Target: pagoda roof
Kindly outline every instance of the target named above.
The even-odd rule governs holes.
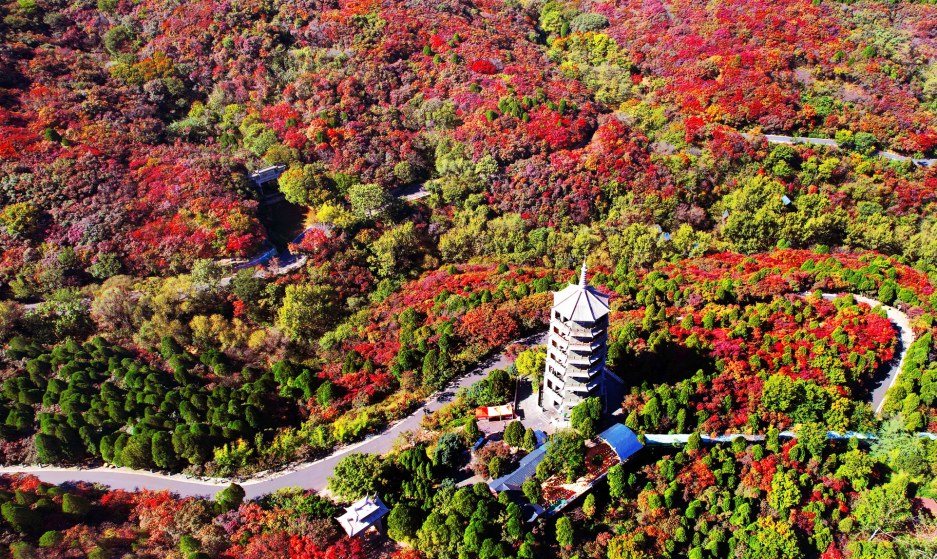
[[[602,293],[593,287],[586,284],[586,267],[583,263],[579,282],[568,286],[558,292],[554,292],[554,300],[553,309],[561,314],[564,318],[579,322],[595,322],[609,313],[608,296]]]

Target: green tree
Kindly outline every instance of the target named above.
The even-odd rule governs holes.
[[[53,464],[59,462],[62,456],[59,442],[54,436],[43,433],[37,433],[34,440],[35,450],[36,448],[37,461],[41,464]]]
[[[531,428],[527,428],[525,432],[523,441],[522,443],[522,447],[529,452],[533,450],[537,447],[537,437],[535,431]]]
[[[663,416],[663,410],[661,409],[660,402],[656,395],[653,395],[644,406],[640,414],[644,417],[645,424],[649,429],[653,429],[659,426]]]
[[[473,417],[466,425],[465,429],[465,433],[466,441],[469,446],[473,446],[482,436],[482,434],[477,424],[477,420]]]
[[[157,467],[165,469],[173,469],[177,463],[176,456],[172,444],[172,438],[170,434],[166,432],[160,431],[154,433],[152,437],[151,444],[152,460]]]
[[[433,458],[434,463],[438,466],[451,469],[457,467],[459,459],[465,447],[462,438],[457,433],[452,432],[442,435],[438,441],[434,451]]]
[[[504,441],[509,445],[513,447],[521,447],[524,441],[525,433],[523,425],[519,420],[509,422],[504,431]]]
[[[854,449],[840,455],[841,464],[835,473],[836,477],[847,479],[855,490],[862,490],[868,485],[869,477],[875,467],[875,462],[869,454],[858,449]]]
[[[319,405],[325,407],[329,406],[338,396],[337,389],[331,381],[325,380],[316,390],[316,400]]]
[[[522,485],[522,492],[531,504],[539,504],[541,497],[541,487],[540,482],[535,478],[533,477],[526,480]]]
[[[417,534],[417,549],[431,557],[435,557],[444,553],[448,554],[453,547],[453,541],[461,531],[462,525],[454,515],[447,517],[434,509],[425,519]],[[449,519],[454,521],[458,531],[450,530]]]
[[[768,515],[759,518],[745,529],[739,537],[741,550],[735,555],[744,559],[797,559],[803,556],[798,544],[794,531],[790,524],[781,520],[776,520]]]
[[[0,213],[0,227],[3,227],[10,236],[17,237],[24,237],[28,236],[38,228],[40,214],[38,208],[29,202],[19,202],[4,206]]]
[[[199,541],[194,537],[186,533],[185,535],[181,536],[179,546],[181,552],[183,553],[184,557],[190,557],[191,555],[199,552],[201,547]]]
[[[277,325],[292,341],[311,341],[318,335],[326,331],[334,321],[336,301],[333,287],[326,285],[292,284],[286,286],[283,300],[277,314]]]
[[[240,485],[233,483],[217,494],[215,498],[216,509],[219,514],[236,509],[242,504],[246,493]]]
[[[371,183],[367,184],[358,184],[351,186],[348,190],[348,196],[354,212],[362,217],[370,218],[377,214],[384,209],[389,202],[389,198],[386,192],[380,185]]]
[[[412,268],[413,260],[418,253],[419,244],[413,221],[408,221],[383,233],[370,247],[372,254],[368,257],[368,261],[372,268],[379,277],[384,278],[402,275],[408,270]]]
[[[487,465],[488,470],[490,478],[495,479],[500,478],[504,473],[504,460],[499,456],[493,456],[489,461]]]
[[[859,526],[870,542],[880,537],[885,539],[901,529],[911,518],[911,503],[908,497],[908,488],[910,477],[903,472],[892,476],[891,480],[884,485],[862,491],[854,507],[855,518]]]
[[[873,444],[870,450],[871,458],[880,461],[888,466],[893,471],[905,472],[913,476],[919,476],[927,473],[929,469],[926,444],[924,440],[905,431],[903,418],[900,414],[890,418],[882,423],[878,433],[878,438]]]
[[[798,393],[796,381],[783,374],[775,374],[769,376],[764,383],[762,391],[762,403],[766,409],[774,411],[786,412],[792,409],[798,400]]]
[[[210,291],[214,291],[217,289],[219,280],[223,277],[224,272],[220,265],[215,260],[209,259],[198,259],[193,264],[191,273],[192,281],[199,286],[203,286]]]
[[[40,514],[26,506],[11,502],[4,502],[0,508],[0,516],[17,532],[23,534],[32,534],[39,530],[41,523]]]
[[[608,472],[607,477],[609,485],[609,494],[614,499],[621,499],[625,494],[627,487],[624,467],[620,463],[611,467]]]
[[[43,533],[38,542],[40,547],[45,548],[53,547],[57,545],[61,542],[64,537],[62,533],[58,531],[54,530],[50,530]]]
[[[779,452],[780,447],[779,440],[779,436],[780,432],[776,426],[770,425],[768,429],[765,439],[765,447],[772,452]]]
[[[510,396],[513,386],[512,379],[508,372],[502,369],[494,369],[487,376],[486,381],[488,388],[490,394],[498,400],[502,401]]]
[[[792,472],[778,470],[772,478],[771,489],[768,496],[769,504],[782,515],[786,515],[788,511],[799,503],[801,499],[801,492],[798,481]]]
[[[655,262],[659,259],[664,248],[660,230],[655,227],[633,222],[619,234],[608,237],[608,249],[616,264],[616,269],[626,269],[647,266]]]
[[[824,427],[816,423],[805,423],[800,426],[797,431],[797,440],[799,445],[803,445],[809,454],[813,457],[821,460],[827,444],[827,433]]]
[[[609,23],[607,17],[601,14],[593,13],[583,13],[574,17],[569,24],[572,31],[577,32],[584,33],[592,31],[597,31],[608,27]]]
[[[382,464],[380,458],[376,455],[364,453],[353,453],[343,458],[337,463],[332,476],[328,481],[328,488],[330,492],[340,499],[351,501],[362,497],[366,494],[374,492],[377,488],[382,470]]]
[[[595,514],[597,510],[596,498],[594,493],[589,493],[586,497],[583,503],[582,507],[583,513],[586,517],[591,519]]]
[[[550,443],[547,447],[545,459],[546,468],[551,472],[563,472],[569,481],[573,481],[585,471],[585,454],[586,450],[585,441],[579,433],[571,429],[559,430],[551,436]]]
[[[571,427],[579,431],[582,436],[588,439],[594,438],[601,418],[602,410],[601,400],[595,396],[584,400],[575,406],[571,412]]]
[[[504,523],[505,533],[511,542],[516,542],[521,540],[524,534],[523,529],[524,522],[521,508],[517,503],[509,502],[506,506],[505,512],[506,520]]]
[[[330,199],[331,182],[328,178],[325,164],[317,163],[302,165],[298,163],[291,164],[289,168],[281,174],[278,180],[279,190],[283,193],[286,200],[292,203],[306,206],[322,204]]]
[[[519,375],[525,377],[532,377],[542,372],[545,368],[546,350],[541,347],[527,349],[521,352],[517,357],[515,361],[515,367]]]
[[[134,469],[145,469],[150,467],[152,463],[151,438],[148,434],[135,434],[128,440],[121,453],[121,464]]]
[[[419,516],[419,511],[414,507],[407,503],[397,503],[391,510],[388,516],[387,524],[388,536],[393,539],[401,542],[412,543],[416,537],[417,532],[420,527]]]
[[[779,238],[783,208],[782,198],[785,189],[780,183],[762,176],[755,176],[744,182],[741,187],[733,191],[722,200],[729,215],[721,231],[741,252],[750,253],[766,250],[774,246]]]
[[[556,539],[561,548],[567,549],[571,549],[575,540],[575,536],[573,526],[571,521],[567,516],[562,516],[557,520],[556,527]]]

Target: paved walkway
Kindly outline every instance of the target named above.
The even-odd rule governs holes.
[[[872,391],[871,405],[876,415],[880,415],[884,405],[887,392],[895,384],[904,364],[907,350],[914,341],[915,337],[907,315],[898,309],[887,305],[883,305],[880,301],[860,295],[853,294],[853,298],[858,302],[864,303],[873,308],[881,306],[885,309],[888,318],[897,331],[898,335],[898,341],[896,351],[888,370],[886,378],[877,386]],[[822,293],[822,297],[827,300],[832,300],[841,295],[826,293]],[[806,292],[799,295],[805,296],[811,293]]]
[[[767,134],[763,136],[770,143],[795,144],[821,145],[831,147],[839,148],[838,144],[834,139],[802,137],[796,137],[780,135]],[[916,165],[921,166],[928,166],[937,165],[937,159],[932,158],[928,159],[917,159],[899,154],[889,151],[880,150],[875,152],[875,155],[891,160],[900,161],[910,161]],[[751,139],[758,137],[758,135],[746,133],[742,133],[742,136]]]
[[[383,431],[355,444],[337,450],[329,456],[314,462],[300,464],[283,471],[270,474],[264,477],[237,482],[244,488],[247,498],[252,498],[273,492],[283,487],[298,487],[320,491],[326,488],[327,482],[338,462],[347,455],[356,452],[383,454],[391,450],[396,439],[404,432],[417,430],[425,413],[436,411],[453,398],[458,389],[469,386],[486,376],[491,370],[508,367],[514,360],[503,353],[487,360],[465,375],[453,381],[429,400],[423,407]],[[195,478],[180,474],[169,475],[156,472],[144,472],[127,468],[101,467],[84,469],[72,468],[29,466],[25,467],[0,467],[0,474],[29,473],[44,481],[57,484],[77,480],[103,484],[119,489],[169,490],[183,496],[213,496],[232,481],[203,478]],[[514,342],[529,345],[542,344],[546,334],[540,333]]]
[[[407,201],[415,201],[426,197],[430,195],[430,192],[426,190],[424,181],[419,183],[413,183],[400,188],[393,192],[394,196]]]
[[[735,439],[741,437],[750,443],[765,441],[765,435],[756,435],[735,433],[715,436],[703,434],[699,435],[701,442],[707,444],[730,443]],[[688,441],[691,434],[644,434],[646,444],[653,445],[685,445]],[[827,439],[834,440],[847,440],[853,438],[861,440],[872,441],[879,440],[874,434],[848,431],[843,433],[832,431],[827,431]],[[794,439],[798,438],[796,432],[790,431],[781,431],[778,438]],[[915,436],[932,440],[937,440],[937,434],[925,432],[917,432]]]

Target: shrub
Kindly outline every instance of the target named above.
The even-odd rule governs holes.
[[[191,535],[185,534],[180,539],[180,550],[183,554],[187,556],[191,554],[199,551],[200,547],[200,542]]]
[[[40,547],[46,548],[55,546],[62,541],[63,537],[60,531],[52,530],[44,532],[38,541]]]
[[[21,541],[13,543],[10,547],[13,559],[37,559],[38,556],[34,547],[27,542]]]
[[[38,530],[41,520],[38,514],[26,506],[21,505],[10,502],[5,502],[0,508],[0,514],[7,523],[17,532],[25,534],[29,533],[33,533]]]
[[[573,18],[570,24],[571,30],[575,32],[587,32],[600,30],[608,27],[609,23],[607,17],[601,14],[591,13],[584,13]]]
[[[84,516],[90,511],[90,504],[88,500],[82,496],[66,493],[62,498],[62,512],[69,515],[76,516]]]
[[[502,476],[505,472],[501,471],[505,468],[504,460],[498,456],[493,456],[488,463],[488,469],[489,475],[492,479],[496,479]]]

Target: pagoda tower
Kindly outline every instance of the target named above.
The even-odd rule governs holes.
[[[604,409],[608,407],[605,386],[606,377],[612,374],[606,369],[609,297],[586,283],[587,266],[583,263],[579,281],[555,293],[551,313],[544,378],[540,403],[542,409],[558,423],[568,423],[571,408],[588,397],[602,397]]]

